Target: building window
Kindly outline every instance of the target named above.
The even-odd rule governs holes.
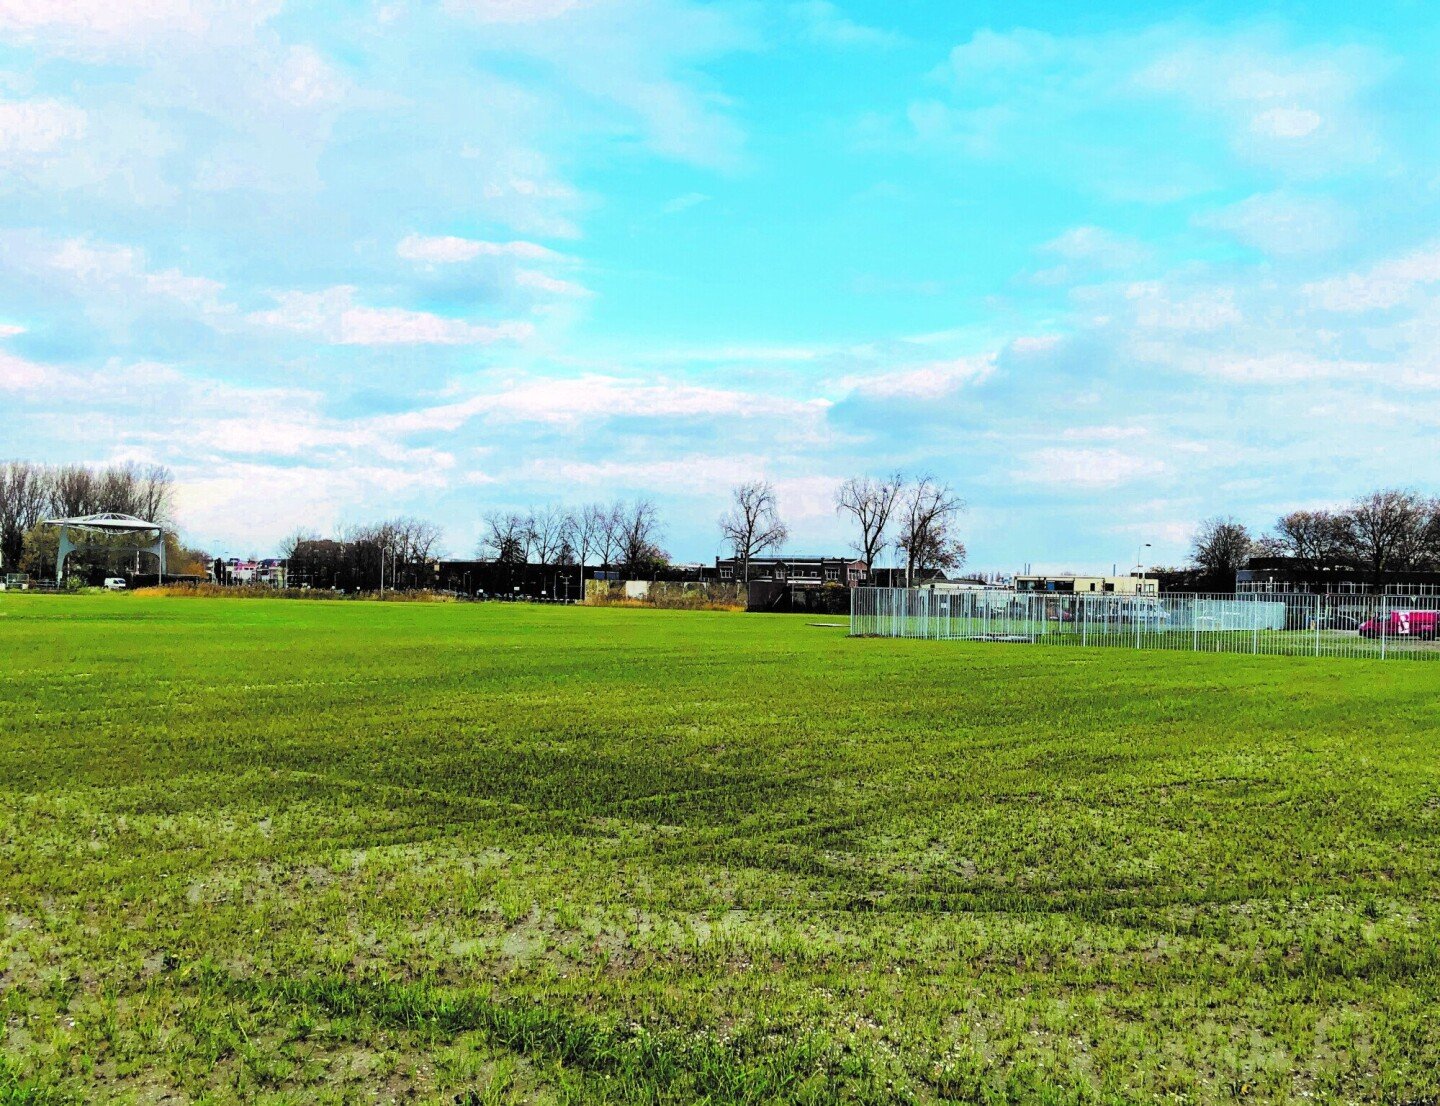
[[[721,566],[719,570],[719,574],[722,579],[729,579],[733,577],[733,567],[726,565],[728,566]]]
[[[838,569],[825,569],[825,579],[828,581],[838,581],[839,577],[839,573]]]

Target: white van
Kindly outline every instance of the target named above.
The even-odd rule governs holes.
[[[103,587],[108,590],[126,590],[127,586],[125,579],[116,577],[104,579]]]

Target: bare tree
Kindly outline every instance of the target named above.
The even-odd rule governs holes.
[[[301,527],[295,530],[281,539],[278,548],[279,556],[286,561],[296,557],[297,550],[301,550],[306,544],[316,542],[321,540],[319,532]]]
[[[548,505],[538,510],[532,509],[526,517],[524,523],[530,553],[541,566],[546,567],[559,563],[561,553],[566,543],[568,520],[566,513],[558,506]]]
[[[1348,525],[1345,516],[1324,510],[1296,510],[1276,521],[1275,538],[1280,551],[1311,568],[1332,568],[1344,563],[1349,559],[1351,551],[1348,547]]]
[[[50,499],[49,475],[43,466],[18,460],[0,464],[0,564],[12,569],[18,566],[24,551],[24,538],[26,533],[44,518]]]
[[[884,478],[854,477],[847,480],[836,493],[835,504],[837,512],[845,512],[853,516],[860,530],[860,538],[852,546],[866,563],[867,569],[871,569],[885,547],[892,515],[899,500],[904,481],[902,476],[897,473]]]
[[[628,509],[623,502],[617,501],[607,506],[598,508],[600,512],[599,529],[597,536],[597,552],[601,559],[601,566],[607,569],[621,560],[625,546]]]
[[[173,527],[174,491],[174,477],[168,468],[157,464],[138,469],[129,465],[129,473],[132,488],[131,499],[132,513],[148,521],[154,521],[169,528]]]
[[[565,520],[564,539],[567,555],[562,563],[573,563],[578,567],[577,576],[580,598],[584,598],[585,567],[592,555],[600,552],[611,511],[603,505],[592,502],[568,513]]]
[[[651,500],[639,499],[629,505],[617,505],[616,517],[619,541],[618,558],[627,570],[633,573],[646,571],[666,562],[668,554],[658,545],[661,532],[657,508]]]
[[[407,518],[404,522],[405,555],[408,561],[413,564],[423,564],[443,555],[440,545],[443,533],[442,529],[435,523],[423,519]]]
[[[59,517],[72,517],[95,513],[100,509],[96,476],[92,470],[82,465],[65,465],[53,470],[50,481],[50,512]]]
[[[723,536],[743,565],[743,579],[747,581],[750,559],[769,550],[781,548],[789,536],[787,528],[779,516],[777,500],[771,483],[755,481],[736,486],[732,491],[733,503],[730,511],[718,521]]]
[[[1378,583],[1386,572],[1410,568],[1424,558],[1427,544],[1435,529],[1435,504],[1408,490],[1386,489],[1373,492],[1360,498],[1345,513],[1346,534],[1357,564]]]
[[[482,520],[484,528],[479,548],[481,556],[488,554],[495,561],[508,564],[524,564],[528,559],[528,532],[526,520],[516,513],[496,511],[487,513]]]
[[[906,585],[912,587],[916,570],[933,569],[952,569],[963,565],[966,555],[965,547],[953,530],[965,505],[949,486],[928,475],[922,475],[911,482],[901,493],[898,508],[898,532],[895,545],[906,558]]]
[[[601,504],[592,503],[583,506],[569,515],[566,538],[575,553],[578,565],[585,566],[591,555],[599,553],[604,540],[610,509]]]
[[[1224,584],[1227,589],[1234,586],[1236,573],[1243,567],[1252,553],[1254,544],[1248,528],[1231,517],[1212,517],[1201,522],[1192,539],[1192,560],[1203,575]]]

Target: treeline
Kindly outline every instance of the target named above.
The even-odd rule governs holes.
[[[476,555],[506,565],[536,564],[543,568],[595,564],[602,568],[643,575],[669,564],[669,555],[661,546],[662,530],[658,511],[652,500],[640,499],[631,502],[593,503],[574,508],[552,505],[521,512],[495,511],[482,516],[483,531]]]
[[[433,523],[406,515],[380,522],[349,527],[328,540],[309,530],[296,530],[281,543],[280,556],[285,560],[289,584],[345,591],[378,591],[384,588],[399,590],[425,588],[434,584],[433,563],[440,555],[441,529]],[[223,580],[221,566],[217,566],[217,580]]]
[[[1279,518],[1269,532],[1255,536],[1245,525],[1227,516],[1202,521],[1192,543],[1192,559],[1197,571],[1216,582],[1233,581],[1235,574],[1254,558],[1285,557],[1299,568],[1314,572],[1349,572],[1378,585],[1391,573],[1440,571],[1440,499],[1407,489],[1382,489],[1361,496],[1343,509],[1298,509]]]
[[[159,524],[167,529],[167,561],[171,573],[185,573],[204,563],[204,554],[181,546],[172,531],[174,479],[164,466],[127,463],[106,466],[64,465],[54,466],[25,461],[0,462],[0,562],[7,571],[22,571],[37,575],[52,576],[58,547],[58,530],[42,525],[45,520],[113,512],[131,515]],[[72,558],[76,569],[119,571],[132,559],[135,542],[134,538],[90,536]]]
[[[892,549],[905,570],[907,583],[914,582],[917,573],[933,570],[951,571],[963,567],[968,553],[956,530],[966,505],[949,485],[928,474],[910,476],[900,471],[885,477],[854,476],[843,483],[835,496],[835,511],[849,517],[857,532],[851,548],[872,569],[887,549]]]
[[[927,474],[911,476],[898,472],[882,477],[860,476],[847,479],[836,492],[833,505],[837,513],[847,517],[856,530],[850,549],[871,569],[891,550],[905,570],[906,582],[913,582],[917,573],[963,567],[968,552],[956,532],[964,504],[950,486]],[[742,578],[748,579],[751,559],[781,550],[791,535],[783,520],[776,492],[770,481],[742,483],[731,491],[731,506],[718,522],[722,538],[741,565]]]
[[[643,577],[670,563],[662,544],[663,528],[655,502],[643,499],[569,507],[552,504],[523,512],[497,511],[483,515],[483,533],[476,555],[503,564],[534,564],[543,567],[590,565]],[[928,475],[893,474],[883,477],[854,477],[843,483],[834,499],[835,511],[852,521],[856,533],[851,545],[858,558],[872,567],[891,551],[910,577],[921,571],[958,569],[966,560],[966,549],[956,530],[965,505],[950,486]],[[791,536],[773,483],[753,480],[732,488],[730,508],[717,522],[722,540],[747,573],[750,559],[780,552]]]

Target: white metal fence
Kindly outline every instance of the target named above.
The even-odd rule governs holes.
[[[1006,642],[1038,642],[1079,646],[1392,659],[1440,659],[1440,602],[1419,597],[1290,593],[1221,594],[1164,593],[1158,596],[1032,593],[996,589],[953,592],[936,590],[859,588],[851,591],[851,635]]]

